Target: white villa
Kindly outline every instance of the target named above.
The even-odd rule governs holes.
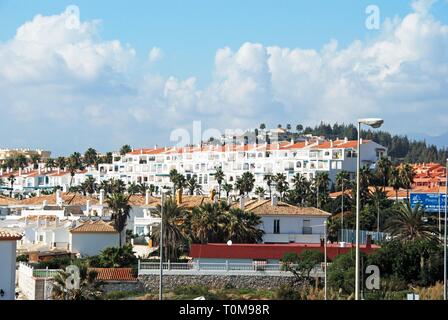
[[[337,173],[342,170],[347,170],[353,177],[356,169],[357,145],[357,140],[350,141],[346,139],[331,141],[315,138],[317,139],[301,142],[281,142],[270,144],[249,144],[216,146],[178,147],[157,147],[146,149],[135,149],[131,152],[123,156],[115,155],[112,164],[99,164],[99,172],[92,174],[99,181],[112,178],[120,179],[128,183],[133,182],[151,184],[158,187],[171,186],[169,175],[170,170],[174,169],[188,177],[195,176],[203,191],[207,193],[212,189],[217,189],[218,184],[214,176],[215,168],[221,167],[225,175],[226,182],[232,183],[246,171],[253,173],[256,179],[255,185],[268,189],[263,179],[265,174],[285,173],[289,183],[296,173],[301,173],[306,179],[313,179],[317,172],[328,172],[330,180],[334,181]],[[370,166],[387,153],[386,148],[370,140],[361,140],[362,165]]]
[[[10,229],[0,229],[0,300],[15,300],[15,291],[16,269],[16,247],[17,241],[23,238],[21,234]]]

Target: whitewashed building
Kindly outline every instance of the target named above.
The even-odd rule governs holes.
[[[208,193],[212,188],[216,189],[218,185],[214,176],[215,168],[221,167],[225,175],[225,182],[234,183],[244,172],[248,171],[254,174],[257,186],[267,187],[263,179],[266,174],[284,173],[290,183],[295,173],[301,173],[306,179],[313,179],[318,172],[328,172],[330,180],[334,181],[337,173],[343,169],[354,175],[356,169],[357,151],[357,140],[350,141],[346,139],[330,141],[317,138],[313,140],[298,142],[281,142],[269,144],[250,144],[215,146],[211,145],[192,147],[157,147],[145,149],[136,149],[124,156],[114,155],[112,164],[99,164],[99,171],[95,177],[99,181],[112,178],[121,179],[126,182],[131,182],[151,184],[158,187],[171,186],[169,175],[170,170],[175,169],[188,178],[192,176],[196,177],[204,192]],[[363,140],[361,143],[362,165],[370,166],[387,153],[386,148],[370,140]]]
[[[21,239],[22,235],[10,229],[0,229],[0,300],[15,300],[15,291],[16,269],[16,247],[17,241]]]
[[[120,234],[114,227],[112,224],[101,220],[93,221],[89,220],[75,227],[70,230],[70,252],[80,255],[81,257],[98,255],[103,250],[107,247],[118,247],[120,242]],[[126,243],[124,241],[124,236],[122,236],[122,243]]]

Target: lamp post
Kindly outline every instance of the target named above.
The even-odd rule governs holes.
[[[446,164],[445,185],[445,206],[444,227],[444,300],[447,300],[447,217],[448,209],[447,205],[448,193],[448,159],[446,159]]]
[[[360,198],[360,179],[361,151],[360,153],[361,124],[367,125],[373,128],[378,128],[382,125],[384,121],[378,118],[368,118],[364,119],[358,119],[358,128],[357,151],[357,166],[356,189],[356,231],[355,240],[356,244],[355,267],[355,300],[359,300],[359,264],[360,260],[359,255],[359,232]]]
[[[159,288],[159,300],[163,299],[163,247],[163,213],[164,209],[165,193],[166,191],[162,189],[161,194],[161,206],[160,219],[161,217],[160,226],[160,239],[159,243],[160,265]]]
[[[324,300],[327,300],[327,220],[325,220],[324,223]]]

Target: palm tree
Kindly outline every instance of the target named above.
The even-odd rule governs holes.
[[[266,125],[263,123],[260,124],[260,129],[263,130],[266,128]]]
[[[225,177],[225,175],[221,167],[217,167],[215,170],[215,178],[218,184],[218,197],[220,200],[221,196],[221,185]]]
[[[399,190],[402,186],[402,182],[400,178],[399,168],[393,167],[390,173],[389,181],[389,185],[392,187],[395,192],[396,203],[398,203],[398,192]]]
[[[68,164],[67,162],[68,169],[70,173],[71,177],[70,182],[70,188],[72,185],[75,173],[79,170],[82,170],[83,168],[81,157],[81,154],[77,152],[74,152],[68,159]]]
[[[255,178],[253,174],[252,173],[247,171],[248,172],[244,172],[241,178],[243,182],[244,190],[245,191],[247,195],[253,190],[255,182]]]
[[[140,193],[141,188],[140,188],[139,184],[138,186],[135,182],[133,182],[129,184],[127,188],[127,191],[129,195],[134,195]]]
[[[302,130],[303,132],[303,125],[299,124],[297,126],[296,124],[296,129],[299,134]]]
[[[388,219],[386,228],[385,230],[391,234],[391,236],[403,242],[408,242],[416,240],[422,240],[439,241],[437,234],[437,229],[434,225],[428,224],[424,222],[424,212],[423,208],[417,205],[412,209],[409,203],[401,203],[398,207],[394,209],[392,217]]]
[[[100,288],[100,282],[96,281],[97,276],[97,272],[92,270],[88,271],[86,267],[80,267],[80,279],[79,288],[67,288],[67,283],[71,283],[70,282],[69,278],[73,275],[68,272],[60,271],[54,278],[53,288],[52,289],[51,296],[53,300],[96,300],[101,299],[103,293]]]
[[[224,225],[225,225],[225,230],[224,232],[226,239],[229,239],[236,243],[257,243],[261,241],[264,233],[259,227],[262,224],[261,217],[251,212],[246,212],[238,208],[232,208],[228,210],[226,215],[227,221]]]
[[[12,167],[19,168],[23,169],[24,168],[28,165],[29,162],[27,158],[23,154],[19,154],[12,162],[12,166],[10,163],[9,167],[12,168]]]
[[[260,198],[258,199],[263,199],[266,192],[264,188],[259,186],[255,189],[255,194]]]
[[[162,220],[163,226],[163,240],[164,248],[158,248],[165,251],[164,257],[166,257],[170,260],[177,260],[179,249],[183,248],[187,240],[187,235],[185,225],[186,218],[188,213],[185,208],[178,206],[175,200],[170,197],[163,204],[163,216]],[[158,242],[160,238],[160,228],[156,228],[152,234],[153,239]],[[161,205],[157,205],[155,215],[156,216],[160,217],[162,209]]]
[[[391,172],[392,165],[391,161],[386,157],[381,157],[376,166],[376,176],[382,181],[383,191],[384,191],[387,184],[389,180],[390,170]]]
[[[409,203],[409,189],[411,189],[412,185],[414,182],[414,178],[416,174],[413,168],[410,164],[404,164],[399,170],[399,174],[402,185],[406,190],[407,194],[407,200]]]
[[[88,148],[84,154],[84,164],[87,166],[92,166],[97,164],[98,160],[98,155],[96,150],[92,148]]]
[[[310,186],[308,182],[305,177],[301,174],[297,173],[293,176],[292,180],[293,186],[293,190],[296,197],[296,203],[303,205],[306,200],[306,199]]]
[[[272,196],[272,184],[274,180],[273,177],[273,175],[268,173],[269,174],[265,174],[263,179],[268,187],[269,193],[269,197],[271,200]]]
[[[287,191],[289,187],[289,183],[286,180],[286,175],[281,173],[277,173],[274,177],[275,187],[277,191],[278,192],[279,192],[281,200],[283,198],[283,194]]]
[[[56,163],[54,159],[50,158],[48,158],[45,163],[45,167],[51,170],[51,171],[56,167]]]
[[[66,161],[65,157],[58,157],[55,162],[57,167],[58,168],[62,170],[63,169],[64,169],[66,165]]]
[[[361,206],[367,202],[370,196],[369,187],[371,185],[372,179],[373,178],[372,173],[368,166],[363,166],[360,170],[360,202]]]
[[[326,172],[317,172],[314,179],[314,184],[317,191],[317,208],[321,208],[321,202],[319,198],[320,192],[320,190],[323,190],[324,194],[324,195],[328,196],[328,186],[329,180],[328,173]]]
[[[126,154],[131,152],[132,150],[131,146],[127,144],[126,144],[121,147],[119,152],[121,156],[127,155]]]
[[[91,194],[92,194],[97,190],[97,186],[96,181],[92,176],[88,176],[82,184],[81,182],[80,189],[82,191],[84,195]]]
[[[170,181],[172,182],[173,186],[173,195],[176,195],[176,191],[177,189],[181,189],[186,186],[186,181],[185,177],[181,174],[175,169],[172,169],[169,173]]]
[[[111,218],[114,223],[115,227],[119,233],[119,246],[122,247],[122,233],[126,226],[127,220],[130,216],[130,212],[132,208],[129,202],[129,196],[127,196],[122,193],[114,193],[107,196],[106,201],[109,207],[112,212]]]
[[[377,211],[377,232],[380,232],[380,210],[384,205],[387,200],[387,194],[382,190],[376,186],[374,190],[371,194],[370,198],[375,207]]]
[[[33,167],[34,169],[38,169],[40,160],[42,158],[37,154],[32,154],[30,158],[31,158],[31,162],[33,163]]]
[[[224,182],[223,186],[222,184],[222,189],[225,193],[226,191],[226,198],[228,199],[230,195],[230,193],[233,189],[233,186],[230,184],[226,182]]]
[[[188,189],[190,195],[194,195],[195,192],[200,193],[202,193],[202,187],[198,182],[196,176],[191,176],[193,177],[188,178],[186,182],[186,185]]]
[[[344,196],[345,188],[348,188],[350,184],[350,176],[348,172],[344,170],[341,171],[336,174],[336,186],[341,188],[342,193],[341,194],[341,228],[344,229]]]

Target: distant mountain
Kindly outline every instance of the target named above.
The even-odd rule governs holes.
[[[411,133],[407,134],[410,139],[421,140],[425,140],[427,144],[431,144],[435,145],[439,148],[447,148],[448,146],[448,132],[437,136],[433,136],[421,133]]]

